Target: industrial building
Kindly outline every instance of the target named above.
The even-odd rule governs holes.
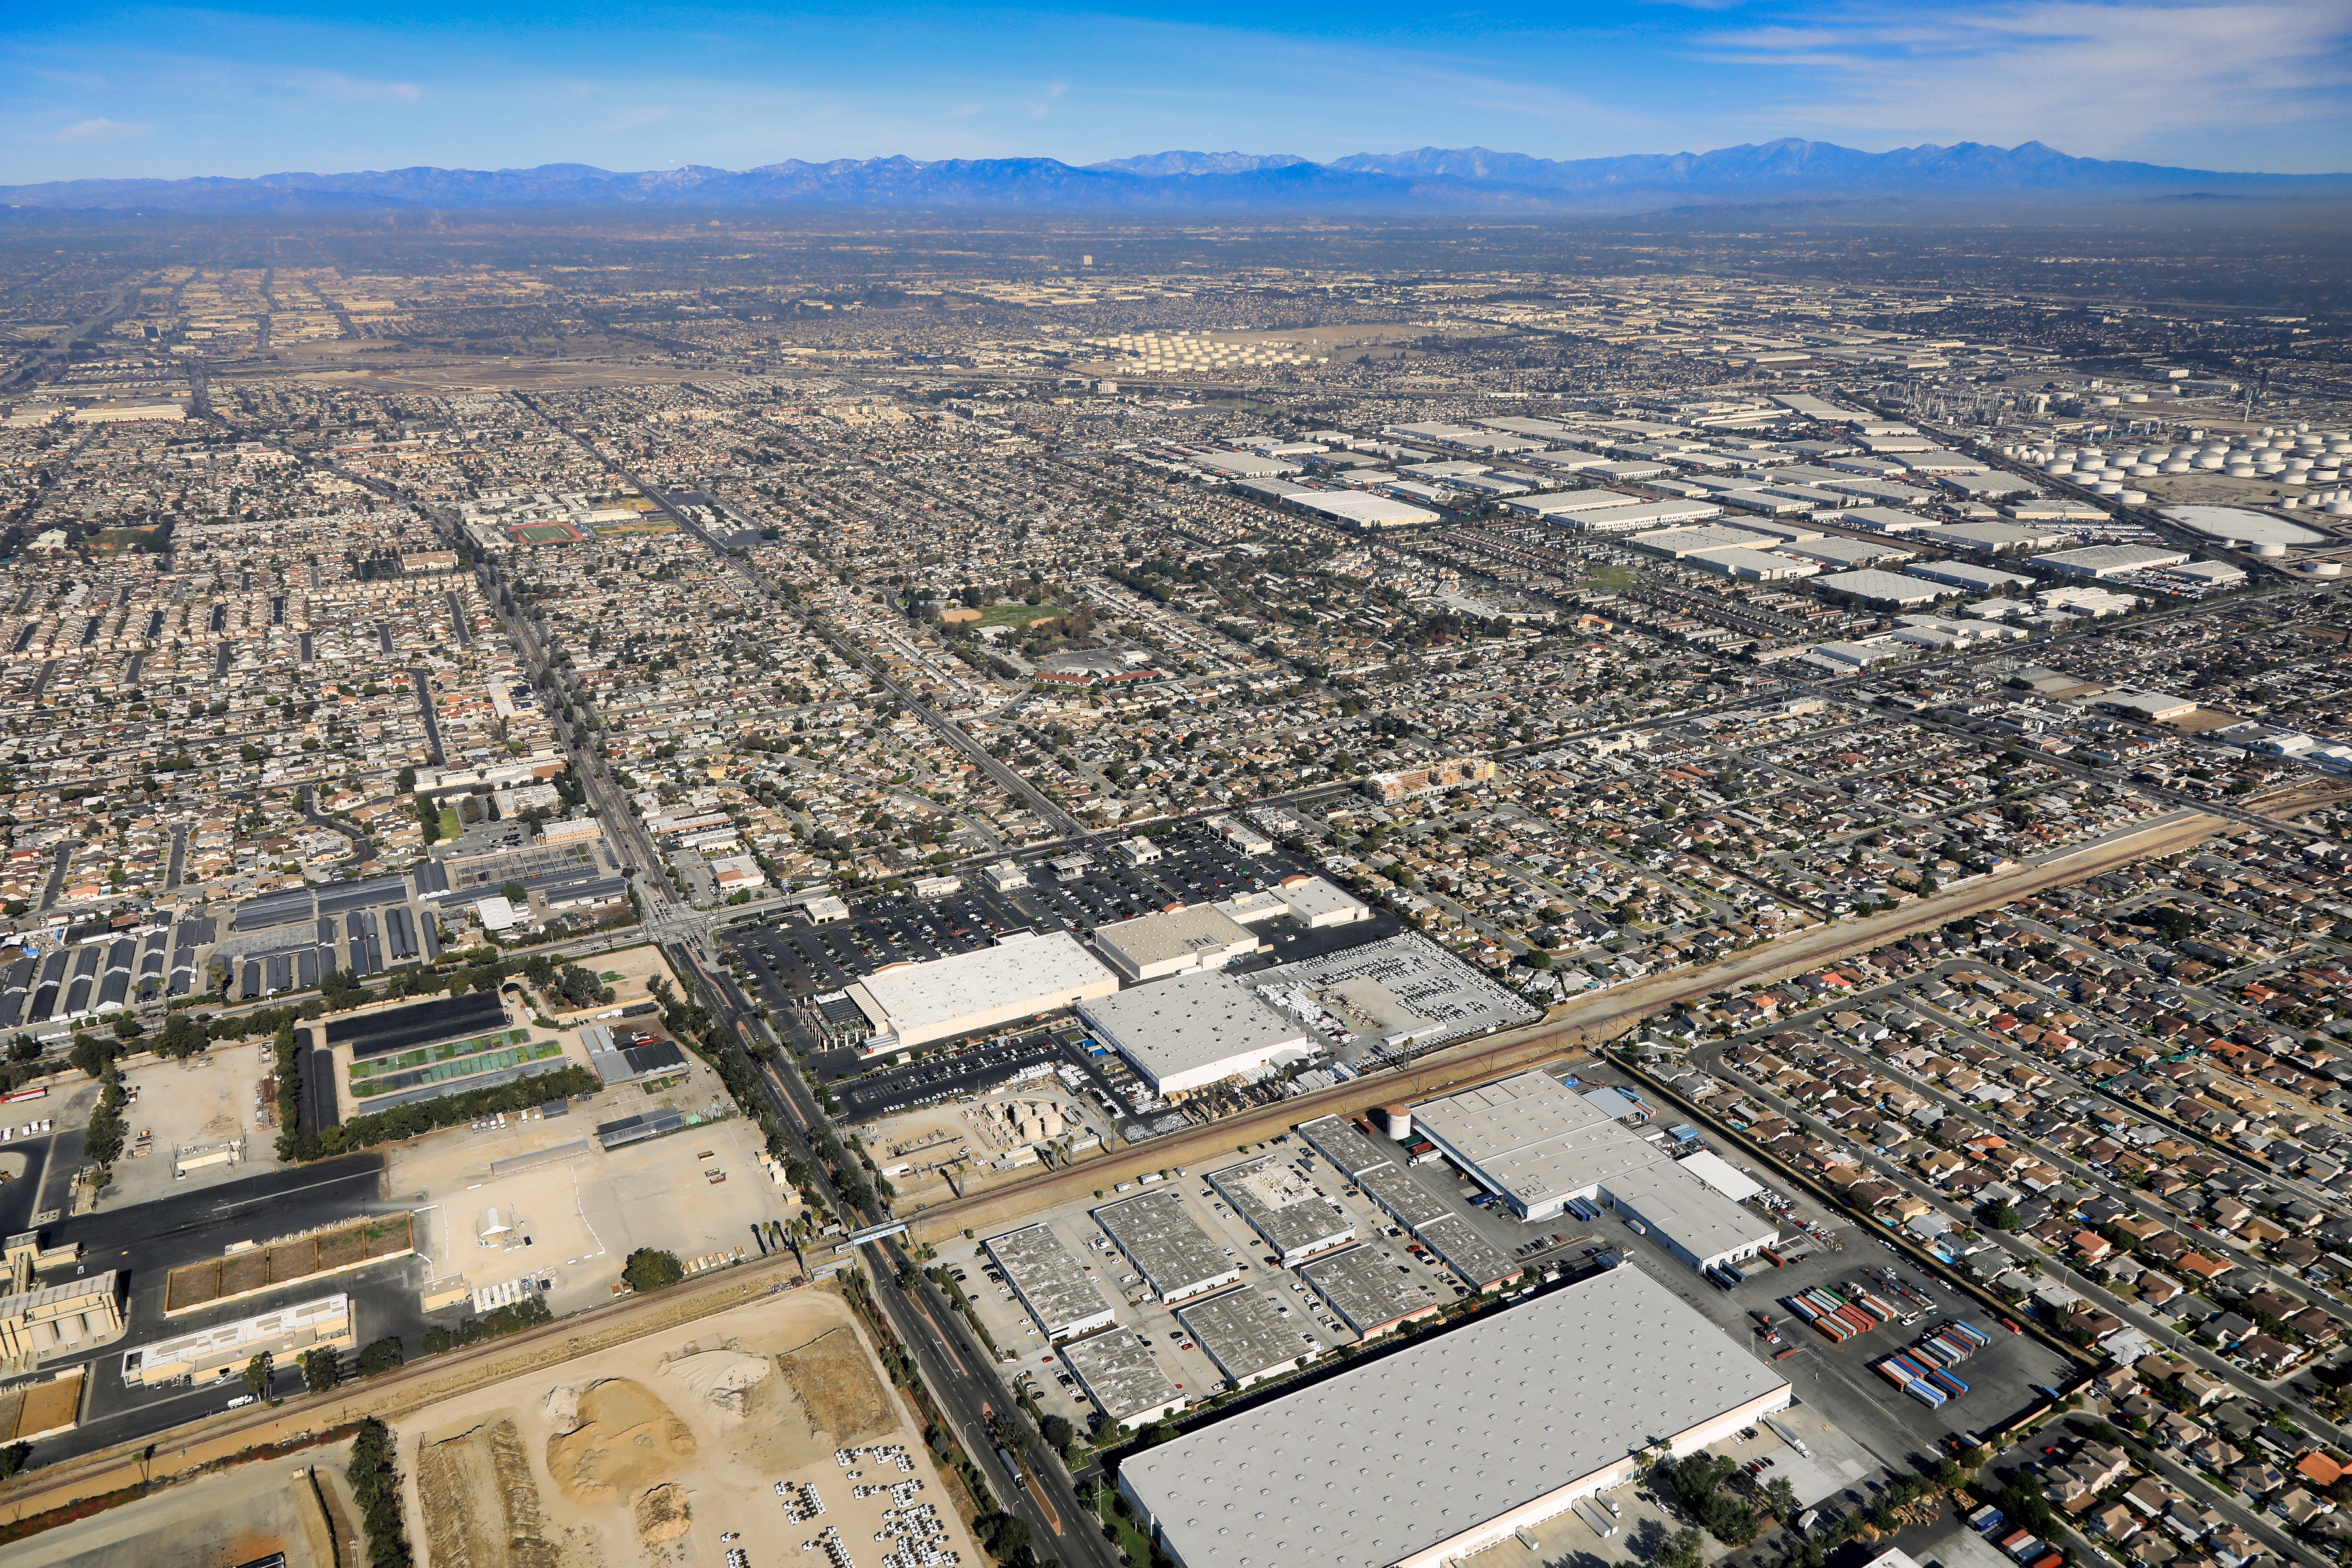
[[[1737,1264],[1753,1257],[1780,1239],[1776,1225],[1727,1198],[1675,1163],[1664,1163],[1612,1177],[1603,1189],[1610,1205],[1632,1230],[1654,1241],[1687,1268],[1701,1271],[1726,1263]]]
[[[1078,1003],[1079,1019],[1134,1068],[1161,1099],[1181,1099],[1212,1086],[1257,1073],[1281,1059],[1305,1059],[1314,1051],[1307,1034],[1292,1018],[1270,1006],[1234,976],[1203,970]]]
[[[1038,1223],[984,1241],[982,1246],[1049,1341],[1057,1342],[1098,1331],[1115,1323],[1115,1310],[1105,1300],[1090,1274],[1046,1225]]]
[[[1299,1316],[1266,1291],[1254,1287],[1224,1293],[1178,1310],[1176,1318],[1224,1374],[1231,1387],[1238,1389],[1264,1377],[1289,1371],[1325,1352]]]
[[[1937,560],[1913,563],[1903,568],[1904,574],[1970,593],[1995,594],[2016,588],[2032,588],[2035,579],[2021,574],[1969,565],[1948,560]]]
[[[1716,572],[1745,582],[1778,582],[1813,576],[1822,570],[1819,563],[1766,550],[1737,548],[1717,550],[1691,555],[1684,563],[1698,569]]]
[[[1683,500],[1628,501],[1623,504],[1555,516],[1549,519],[1557,526],[1582,532],[1611,534],[1627,533],[1675,524],[1698,521],[1722,514],[1721,505],[1710,501]]]
[[[1402,1324],[1435,1314],[1443,1304],[1434,1289],[1399,1262],[1385,1247],[1370,1245],[1350,1248],[1303,1266],[1298,1274],[1334,1315],[1365,1340],[1378,1338]]]
[[[1218,969],[1255,951],[1257,936],[1214,906],[1196,905],[1160,911],[1097,927],[1093,938],[1096,950],[1129,984],[1155,980],[1192,971]]]
[[[1187,1211],[1183,1201],[1175,1191],[1164,1185],[1093,1210],[1093,1216],[1161,1302],[1174,1303],[1220,1289],[1239,1280],[1243,1267],[1229,1249],[1215,1242]]]
[[[1108,1420],[1121,1426],[1140,1426],[1185,1407],[1189,1402],[1156,1363],[1148,1347],[1132,1330],[1120,1330],[1059,1346],[1062,1358]]]
[[[1285,1268],[1355,1240],[1355,1226],[1339,1205],[1316,1194],[1310,1184],[1279,1156],[1265,1153],[1210,1173],[1206,1181],[1259,1236]]]
[[[2134,545],[2095,545],[2032,556],[2028,564],[2069,575],[2102,580],[2144,571],[2182,565],[2191,558],[2189,551]]]
[[[582,1026],[581,1038],[593,1069],[607,1089],[683,1069],[687,1063],[683,1051],[675,1041],[625,1027],[618,1033],[609,1024],[593,1023]]]
[[[1862,569],[1817,578],[1817,586],[1854,597],[1871,605],[1908,609],[1928,605],[1953,591],[1950,587],[1936,585],[1917,577],[1880,570]]]
[[[1118,1476],[1159,1544],[1183,1568],[1256,1568],[1297,1563],[1325,1568],[1438,1568],[1566,1510],[1577,1500],[1633,1479],[1644,1460],[1662,1450],[1685,1455],[1790,1405],[1790,1385],[1671,1292],[1636,1269],[1622,1268],[1521,1303],[1129,1458]]]
[[[19,1287],[0,1299],[0,1373],[13,1373],[31,1370],[45,1357],[80,1351],[120,1336],[124,1331],[123,1279],[119,1271],[80,1276],[45,1287],[32,1283],[28,1269],[19,1271]]]
[[[121,1362],[125,1384],[152,1386],[181,1377],[213,1376],[243,1368],[256,1355],[266,1352],[278,1358],[317,1349],[354,1349],[356,1339],[349,1295],[338,1294],[296,1304],[242,1320],[200,1329],[128,1352]]]
[[[1068,1009],[1082,1001],[1110,995],[1118,989],[1118,978],[1066,931],[1006,935],[996,945],[929,961],[889,965],[848,987],[848,994],[873,1027],[864,1047],[867,1056],[931,1044],[1012,1022]]]
[[[1628,541],[1632,545],[1677,561],[1711,552],[1735,549],[1765,549],[1780,542],[1772,536],[1734,525],[1708,524],[1700,526],[1671,527],[1637,534]]]
[[[1661,1163],[1666,1156],[1547,1073],[1533,1069],[1496,1082],[1413,1107],[1413,1126],[1459,1167],[1502,1197],[1523,1220],[1544,1220],[1558,1215],[1570,1198],[1591,1198],[1612,1178]]]

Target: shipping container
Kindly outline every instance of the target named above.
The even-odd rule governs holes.
[[[1931,1374],[1931,1381],[1953,1397],[1965,1397],[1969,1392],[1969,1385],[1948,1371],[1937,1371]]]
[[[1906,1392],[1931,1408],[1940,1408],[1946,1402],[1945,1394],[1924,1382],[1915,1381],[1906,1385]]]
[[[1875,1370],[1897,1386],[1902,1387],[1916,1380],[1890,1359],[1876,1363]]]
[[[1759,1256],[1776,1268],[1785,1267],[1784,1259],[1773,1249],[1769,1247],[1759,1248]]]
[[[1958,1320],[1951,1320],[1947,1326],[1949,1330],[1957,1331],[1974,1342],[1980,1348],[1990,1345],[1989,1335],[1968,1321]]]

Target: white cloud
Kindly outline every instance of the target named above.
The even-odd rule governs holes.
[[[317,97],[342,102],[409,103],[421,100],[424,91],[417,84],[401,81],[373,81],[329,69],[309,69],[287,73],[282,79],[290,87]]]
[[[152,134],[157,128],[151,123],[120,121],[101,117],[85,120],[62,128],[55,133],[55,141],[79,145],[106,145]]]
[[[1826,132],[1921,140],[2044,141],[2078,154],[2117,156],[2199,132],[2290,126],[2341,115],[2346,45],[2352,40],[2352,0],[2163,3],[2159,0],[2021,0],[2011,5],[1891,9],[1874,3],[1816,14],[1804,23],[1728,29],[1702,37],[1700,52],[1715,61],[1787,73],[1785,87],[1759,80],[1765,114],[1790,130],[1808,123]]]

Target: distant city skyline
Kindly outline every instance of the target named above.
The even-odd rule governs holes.
[[[2344,169],[2352,140],[2352,2],[2042,0],[1930,8],[1865,0],[1825,9],[1770,0],[1557,7],[1539,19],[1501,11],[1310,6],[1271,16],[1230,6],[1034,6],[1018,11],[835,4],[797,15],[727,4],[652,9],[457,6],[427,0],[393,26],[355,5],[120,6],[20,17],[0,65],[0,182],[583,163],[622,171],[699,163],[739,170],[790,158],[1042,156],[1080,164],[1174,149],[1295,154],[1319,162],[1355,153],[1472,144],[1551,158],[1688,152],[1800,135],[1874,151],[1924,142],[2042,141],[2074,154],[2223,170],[2310,173]]]

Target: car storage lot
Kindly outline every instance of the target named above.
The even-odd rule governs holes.
[[[1774,1363],[1803,1400],[1831,1413],[1828,1416],[1888,1466],[1902,1468],[1913,1455],[1942,1453],[1954,1435],[1999,1426],[2041,1399],[2034,1385],[2062,1385],[2073,1377],[2068,1359],[2029,1336],[2010,1333],[1971,1298],[1941,1286],[1863,1230],[1842,1231],[1845,1243],[1777,1268],[1759,1259],[1748,1268],[1745,1283],[1723,1291],[1636,1239],[1632,1244],[1634,1260],[1763,1356],[1794,1347],[1796,1353]],[[1969,1322],[1989,1334],[1992,1343],[1950,1371],[1969,1386],[1969,1393],[1932,1410],[1872,1370],[1874,1363],[1953,1317]],[[1847,1295],[1843,1281],[1855,1281],[1916,1319],[1907,1327],[1898,1321],[1835,1344],[1790,1312],[1782,1298],[1815,1287]],[[1890,1267],[1923,1291],[1938,1309],[1931,1315],[1885,1290],[1874,1271]],[[1782,1342],[1767,1346],[1751,1312],[1769,1312]]]

